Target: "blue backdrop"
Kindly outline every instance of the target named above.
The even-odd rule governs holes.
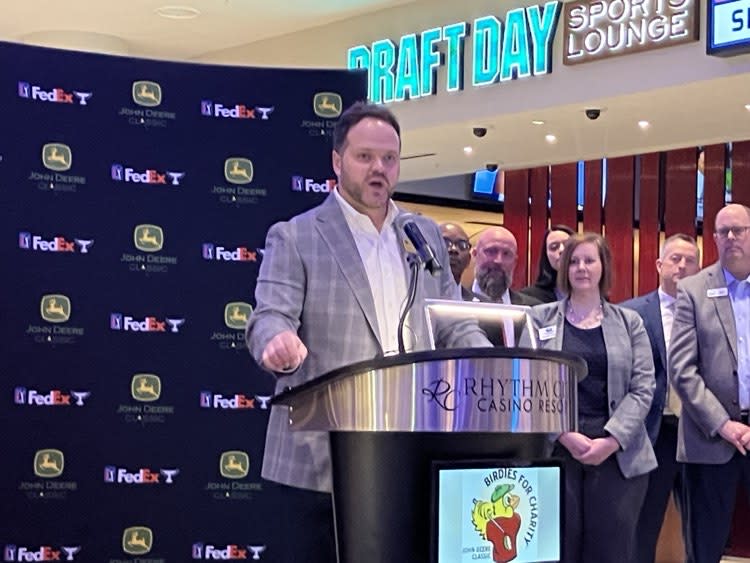
[[[260,469],[272,380],[254,365],[244,345],[242,326],[254,303],[254,286],[268,226],[320,202],[334,183],[330,162],[331,131],[340,110],[366,94],[366,76],[338,71],[247,68],[159,62],[0,44],[0,228],[2,364],[0,375],[0,484],[0,540],[4,561],[56,560],[93,561],[182,561],[225,558],[272,561],[279,542],[293,541],[282,517],[294,508],[277,505],[273,484],[260,480]]]

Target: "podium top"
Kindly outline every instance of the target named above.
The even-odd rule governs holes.
[[[587,374],[586,362],[578,356],[564,352],[521,348],[463,348],[426,351],[381,357],[343,367],[294,388],[288,389],[273,398],[273,405],[289,407],[290,426],[294,430],[360,431],[383,431],[562,432],[577,428],[577,382]]]

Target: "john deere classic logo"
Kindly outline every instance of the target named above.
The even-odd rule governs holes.
[[[62,451],[55,449],[43,449],[36,452],[34,459],[34,472],[36,476],[43,478],[55,478],[62,474],[64,466],[64,455]]]
[[[149,81],[142,80],[133,82],[132,87],[132,99],[136,104],[147,107],[155,107],[160,105],[162,100],[162,92],[161,87],[158,83]]]
[[[153,544],[153,533],[150,528],[142,526],[134,526],[124,529],[122,539],[122,547],[124,552],[131,555],[143,555],[150,552]]]
[[[42,297],[40,306],[42,318],[46,321],[52,323],[62,323],[68,321],[71,313],[71,304],[70,300],[67,296],[60,294],[47,294]]]
[[[144,373],[137,373],[132,377],[131,384],[131,395],[134,400],[142,402],[152,402],[160,399],[161,389],[161,380],[157,375]]]
[[[148,224],[142,224],[135,227],[134,232],[134,243],[137,249],[146,252],[156,252],[162,249],[164,242],[164,237],[163,230],[159,226]]]
[[[329,119],[338,117],[342,112],[342,99],[340,95],[332,92],[320,92],[315,94],[313,101],[314,113],[320,117]]]
[[[72,152],[69,146],[62,143],[46,143],[42,149],[42,160],[43,164],[46,168],[57,172],[61,172],[69,170],[72,164]]]
[[[244,302],[231,302],[226,304],[224,312],[224,321],[226,326],[231,329],[244,330],[248,320],[253,310],[252,306],[248,303]]]
[[[242,451],[226,451],[221,454],[220,461],[220,473],[222,477],[229,479],[242,479],[248,475],[250,461],[248,454]]]
[[[254,170],[252,161],[248,159],[239,157],[233,157],[225,159],[224,173],[225,179],[229,182],[235,184],[247,184],[251,182],[254,174]]]

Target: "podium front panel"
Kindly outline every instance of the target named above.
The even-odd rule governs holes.
[[[337,376],[289,394],[277,403],[288,406],[290,427],[294,430],[405,432],[479,432],[558,433],[577,429],[576,385],[581,371],[578,365],[551,357],[487,357],[431,358],[370,368]]]

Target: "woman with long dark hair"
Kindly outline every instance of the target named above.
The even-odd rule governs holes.
[[[565,225],[560,224],[551,226],[546,232],[542,244],[539,262],[538,276],[534,284],[523,289],[519,292],[537,299],[543,303],[548,303],[560,300],[562,296],[557,289],[557,272],[565,243],[574,232],[571,228]]]

